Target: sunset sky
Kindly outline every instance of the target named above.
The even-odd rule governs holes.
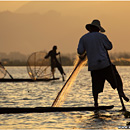
[[[51,49],[53,45],[58,45],[58,50],[64,53],[75,53],[77,48],[78,42],[81,36],[88,32],[85,27],[86,23],[91,23],[93,19],[98,19],[101,21],[101,25],[105,28],[106,32],[105,33],[113,44],[114,49],[110,52],[130,52],[130,1],[71,1],[41,1],[38,2],[34,1],[12,1],[8,2],[0,1],[0,52],[4,52],[8,53],[12,51],[17,51],[23,53],[30,53],[43,50],[47,50],[47,51]]]

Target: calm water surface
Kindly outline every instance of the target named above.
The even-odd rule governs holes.
[[[118,112],[121,108],[120,101],[118,97],[117,91],[112,89],[106,81],[104,92],[99,95],[99,105],[112,105],[116,106],[113,109],[105,111],[100,111],[98,117],[92,112],[87,111],[81,112],[80,111],[76,112],[70,112],[42,113],[17,114],[0,114],[0,129],[118,129],[118,126],[126,126],[126,122],[130,122],[130,118],[125,118],[122,112]],[[0,83],[0,106],[3,107],[50,107],[58,93],[64,84],[60,75],[58,71],[56,71],[56,76],[61,78],[59,79],[61,80],[46,82],[37,82],[31,83],[27,82],[13,83]],[[62,106],[66,107],[70,107],[93,106],[93,102],[90,73],[87,70],[87,66],[81,70],[81,71],[77,77],[73,85],[71,90]],[[124,85],[124,90],[127,96],[130,98],[130,67],[117,67],[118,70],[122,78]],[[11,73],[14,78],[29,78],[26,67],[6,67],[9,72]],[[74,67],[64,67],[66,74],[66,80],[69,75],[73,68]],[[128,111],[130,111],[130,102],[124,102]],[[8,76],[5,77],[8,78]]]

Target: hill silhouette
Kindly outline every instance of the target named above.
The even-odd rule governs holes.
[[[6,52],[17,51],[28,54],[37,51],[45,50],[49,51],[53,45],[57,45],[59,50],[63,53],[69,53],[76,52],[78,43],[81,36],[87,32],[85,28],[86,24],[91,22],[94,18],[101,20],[102,25],[106,30],[107,35],[110,39],[114,45],[114,49],[117,51],[124,52],[126,51],[129,52],[130,45],[129,43],[130,39],[129,34],[130,26],[128,26],[130,22],[130,18],[127,16],[130,12],[130,7],[129,9],[130,2],[121,2],[123,1],[115,2],[110,2],[105,1],[101,2],[99,1],[95,2],[85,1],[67,1],[69,2],[61,1],[58,2],[54,1],[33,1],[27,3],[20,8],[13,12],[5,11],[7,12],[0,12],[0,52]],[[125,36],[124,34],[125,31]]]
[[[77,37],[78,39],[79,32],[79,28],[76,26],[77,24],[74,25],[74,18],[72,19],[71,17],[65,16],[67,17],[62,17],[59,13],[54,11],[50,11],[43,15],[34,13],[32,14],[21,14],[9,12],[7,11],[8,12],[4,12],[0,13],[0,20],[1,18],[0,25],[0,37],[1,35],[0,42],[1,44],[0,51],[6,51],[4,52],[13,51],[20,51],[24,53],[30,53],[34,51],[47,50],[51,49],[53,45],[57,45],[60,50],[60,47],[63,47],[65,51],[63,52],[72,52],[71,44],[73,44],[73,46],[78,42],[74,41],[76,42],[72,41]],[[70,45],[70,48],[68,48],[68,45]],[[71,37],[74,36],[75,34],[75,37]]]

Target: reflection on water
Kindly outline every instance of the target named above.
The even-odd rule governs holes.
[[[130,118],[125,118],[122,112],[117,111],[121,109],[120,99],[119,100],[117,91],[112,89],[106,81],[104,92],[99,95],[99,105],[115,105],[114,109],[105,111],[101,111],[98,113],[87,111],[70,112],[66,113],[61,112],[51,113],[41,113],[19,114],[0,114],[0,129],[43,129],[47,128],[52,129],[60,129],[58,128],[65,129],[93,129],[91,128],[98,129],[118,129],[118,126],[126,126],[126,122],[130,122]],[[31,83],[27,82],[19,83],[0,83],[0,101],[1,107],[47,107],[51,106],[58,93],[64,84],[61,77],[57,70],[57,77],[60,77],[60,81],[42,82],[37,82]],[[67,107],[76,106],[74,107],[83,106],[93,106],[93,98],[91,89],[91,78],[86,66],[85,68],[81,70],[74,83],[71,91],[68,95],[63,105],[62,106]],[[130,80],[130,67],[117,67],[121,76],[123,80],[125,93],[130,99],[130,86],[129,88]],[[7,70],[11,73],[14,78],[29,78],[25,67],[7,67]],[[64,67],[66,73],[68,77],[71,70],[72,72],[73,67]],[[130,102],[124,102],[128,111],[130,111]]]

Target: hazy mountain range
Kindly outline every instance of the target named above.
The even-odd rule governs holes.
[[[29,2],[18,9],[14,12],[4,11],[6,12],[0,12],[0,52],[5,52],[18,51],[24,53],[31,53],[37,51],[46,50],[50,50],[53,45],[57,45],[59,50],[63,53],[69,53],[76,52],[77,45],[80,37],[87,32],[84,27],[85,27],[86,23],[90,23],[93,19],[97,18],[101,20],[104,27],[107,31],[107,35],[113,42],[116,49],[113,50],[118,51],[129,51],[130,44],[129,43],[130,38],[129,35],[130,25],[129,27],[130,22],[130,18],[127,16],[130,12],[130,2],[105,2],[107,1],[101,2],[87,2],[89,1],[81,2],[66,2],[64,1],[60,2],[44,1],[38,2]],[[125,36],[124,34],[125,31]]]

